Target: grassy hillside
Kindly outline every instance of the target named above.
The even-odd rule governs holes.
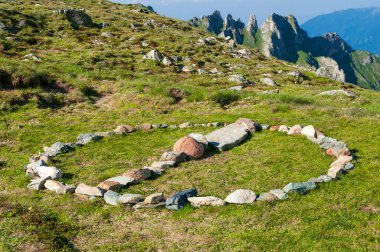
[[[380,233],[379,162],[380,144],[380,94],[350,85],[343,85],[301,70],[305,76],[300,83],[287,73],[298,69],[289,63],[263,57],[257,50],[251,50],[251,57],[235,59],[220,39],[213,45],[200,45],[197,41],[210,35],[183,22],[163,17],[134,5],[120,5],[98,0],[62,1],[39,0],[35,1],[0,1],[0,21],[9,27],[16,27],[17,31],[0,31],[0,43],[3,47],[0,57],[0,159],[6,162],[0,169],[0,251],[295,251],[379,251]],[[198,123],[219,121],[231,123],[240,117],[249,117],[258,122],[273,125],[312,124],[328,135],[345,141],[355,153],[357,160],[356,169],[335,182],[323,185],[306,196],[291,196],[290,200],[240,206],[232,205],[219,208],[206,207],[198,209],[188,206],[177,213],[166,209],[135,210],[131,207],[106,205],[102,199],[84,200],[72,195],[58,195],[49,191],[37,192],[27,190],[28,179],[23,168],[28,159],[57,141],[72,142],[81,133],[110,130],[121,124],[161,123],[176,124],[188,121]],[[167,174],[126,189],[146,196],[157,191],[169,196],[180,190],[196,187],[201,195],[225,196],[236,189],[251,189],[258,193],[317,175],[325,171],[332,159],[316,146],[301,137],[288,137],[279,133],[260,132],[235,149],[198,161],[189,162],[177,169],[168,170]],[[80,182],[96,185],[104,179],[135,168],[141,168],[160,156],[163,151],[170,150],[177,139],[192,132],[207,133],[211,128],[196,128],[183,130],[158,130],[105,139],[56,158],[53,163],[64,171],[63,181],[76,184]],[[56,14],[55,9],[84,8],[96,25],[75,30],[63,14]],[[143,55],[155,48],[169,56],[182,56],[184,60],[170,66],[143,59]],[[227,80],[231,74],[242,74],[255,84],[238,92],[226,91],[237,84]],[[341,88],[352,90],[358,94],[359,98],[315,96],[323,91]],[[279,84],[280,94],[266,95],[260,92],[274,88],[261,84],[260,79],[268,75]],[[197,74],[196,69],[211,70],[216,67],[222,75]],[[178,101],[170,93],[173,88],[181,90],[182,100]],[[181,64],[193,69],[193,73],[180,72]],[[24,60],[28,53],[42,60]],[[220,104],[220,98],[235,98]],[[26,20],[26,26],[20,25],[21,20]]]

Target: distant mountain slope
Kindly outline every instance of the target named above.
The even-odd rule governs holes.
[[[301,27],[308,32],[311,37],[315,36],[319,36],[329,32],[337,32],[354,50],[363,50],[378,54],[380,54],[380,31],[379,27],[380,21],[380,7],[375,8],[351,9],[335,12],[330,14],[318,16],[302,24]]]

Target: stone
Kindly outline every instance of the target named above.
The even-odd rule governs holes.
[[[235,91],[239,91],[243,90],[244,86],[232,86],[234,87],[230,87],[229,89]]]
[[[162,61],[164,57],[163,54],[156,49],[152,50],[150,52],[143,56],[143,59],[152,60],[160,62]]]
[[[260,81],[264,84],[268,85],[269,86],[277,86],[277,85],[272,79],[268,78],[261,78]]]
[[[133,169],[128,171],[123,174],[123,176],[129,177],[133,179],[133,183],[138,183],[150,177],[151,177],[151,171],[148,169],[144,168],[142,169]]]
[[[258,194],[257,201],[265,201],[269,202],[277,200],[277,198],[274,194],[270,193],[263,193],[259,195]]]
[[[325,91],[317,95],[322,96],[332,96],[343,95],[349,97],[358,97],[358,96],[355,92],[348,90],[341,89],[339,90],[333,90]]]
[[[170,125],[169,128],[172,129],[177,129],[179,127],[176,125]]]
[[[51,177],[51,179],[57,179],[61,178],[62,174],[62,171],[59,169],[55,167],[44,166],[40,166],[36,168],[36,171],[39,177],[43,178],[46,177]]]
[[[50,148],[57,151],[59,153],[57,154],[66,153],[70,151],[70,147],[68,145],[61,142],[57,142],[53,144]]]
[[[279,132],[288,133],[289,127],[285,125],[281,125],[279,128],[278,132],[279,130]]]
[[[280,92],[280,90],[278,89],[275,89],[271,90],[266,90],[261,92],[260,94],[268,95],[271,94],[279,94]]]
[[[315,73],[317,77],[324,77],[341,82],[345,82],[346,78],[346,77],[345,73],[343,69],[340,69],[338,62],[333,59],[329,57],[324,57],[322,56],[317,58],[319,65],[319,67]]]
[[[108,38],[114,38],[115,36],[110,32],[103,32],[102,31],[101,36]]]
[[[343,171],[349,171],[353,169],[354,167],[354,165],[350,162],[346,164],[343,169],[345,170]]]
[[[151,167],[145,167],[145,168],[150,170],[152,175],[153,177],[153,175],[156,176],[161,176],[165,171],[165,169],[159,168],[155,167],[157,168]]]
[[[40,178],[32,179],[30,183],[27,186],[28,189],[35,190],[41,190],[43,189],[46,182],[46,181],[51,179],[51,177],[46,177],[44,178]]]
[[[266,124],[262,124],[260,125],[262,130],[267,130],[271,127],[270,126]]]
[[[172,65],[172,63],[168,57],[164,57],[162,61],[162,64],[166,66],[168,66]]]
[[[255,133],[258,128],[259,130],[259,124],[248,118],[240,118],[234,123],[236,123],[240,124],[244,126],[248,132],[253,133]]]
[[[100,136],[103,137],[110,137],[116,134],[114,131],[110,131],[106,132],[96,132],[95,134]]]
[[[336,178],[343,174],[346,164],[353,160],[352,156],[340,155],[337,160],[331,164],[329,169],[327,175],[335,179]]]
[[[214,131],[209,134],[205,136],[209,143],[209,145],[214,147],[221,151],[225,151],[233,148],[243,142],[248,137],[248,133],[245,126],[244,126],[240,124],[234,123],[215,131]]]
[[[37,176],[37,168],[41,166],[47,166],[46,162],[42,160],[37,160],[39,161],[34,161],[30,163],[26,166],[26,174],[31,178],[35,178],[33,177]]]
[[[307,137],[317,138],[315,137],[317,137],[317,133],[315,129],[312,125],[310,125],[305,127],[304,127],[301,132],[301,134]]]
[[[177,164],[176,163],[175,161],[155,161],[155,163],[154,161],[150,167],[151,168],[157,168],[165,170],[169,168],[173,167]]]
[[[317,178],[313,178],[309,179],[308,183],[309,182],[320,183],[324,183],[332,181],[333,178],[327,175],[322,175]]]
[[[280,127],[281,126],[271,126],[270,125],[269,130],[273,132],[278,131],[279,131]]]
[[[232,82],[234,82],[240,84],[246,84],[247,82],[247,81],[243,75],[239,74],[234,74],[236,75],[231,75],[228,80]]]
[[[194,188],[186,190],[182,191],[181,191],[177,193],[169,198],[166,199],[166,208],[173,210],[179,210],[183,208],[189,201],[188,200],[189,197],[196,197],[197,195],[197,190]]]
[[[107,204],[114,205],[114,206],[118,204],[119,203],[120,195],[118,193],[111,190],[107,191],[104,195],[104,199]]]
[[[174,161],[176,165],[177,164],[184,162],[187,158],[187,157],[186,153],[182,152],[164,152],[161,157],[161,161]]]
[[[183,123],[178,126],[180,129],[187,128],[189,128],[193,126],[192,123],[188,122],[184,123]]]
[[[290,135],[301,134],[302,130],[303,129],[301,125],[297,124],[290,128],[287,134]]]
[[[336,144],[336,145],[326,151],[326,152],[329,156],[333,156],[338,158],[338,157],[342,155],[346,155],[347,156],[351,154],[350,151],[345,144]]]
[[[126,204],[130,204],[132,205],[144,200],[142,196],[138,194],[131,194],[128,193],[121,195],[119,198],[120,203]]]
[[[223,123],[219,122],[215,122],[211,123],[211,126],[215,127],[219,127],[223,126]]]
[[[191,204],[191,205],[195,207],[208,206],[223,206],[226,204],[225,201],[219,198],[211,196],[206,196],[208,197],[189,197],[188,200]]]
[[[139,127],[138,128],[145,131],[148,131],[152,129],[152,124],[148,123],[146,123],[139,125]]]
[[[189,158],[194,159],[198,159],[202,157],[204,153],[204,148],[202,144],[198,142],[193,138],[188,136],[187,136],[178,140],[175,144],[173,148],[174,153],[175,152],[184,152]]]
[[[302,194],[305,194],[312,190],[316,188],[316,184],[314,182],[308,181],[310,182],[294,183],[292,182],[285,186],[282,190],[286,193],[290,193],[294,192]]]
[[[94,141],[98,141],[102,139],[104,137],[98,136],[100,135],[93,134],[89,133],[91,134],[82,134],[77,137],[77,141],[76,143],[80,145],[85,145],[89,143]]]
[[[339,176],[343,174],[343,168],[345,167],[335,166],[334,167],[330,167],[327,173],[328,176],[333,178],[334,179],[338,178]]]
[[[105,181],[106,182],[114,182],[118,183],[122,186],[125,186],[132,183],[134,180],[133,178],[125,176],[119,176],[111,178],[110,178]]]
[[[71,194],[75,193],[76,187],[75,185],[64,185],[66,186],[62,187],[56,191],[59,194]]]
[[[273,189],[275,190],[271,190],[270,193],[276,196],[277,199],[281,200],[285,200],[289,197],[288,196],[283,190],[279,189]]]
[[[134,132],[135,130],[135,128],[131,126],[127,125],[120,125],[115,129],[115,133],[121,135],[123,135]]]
[[[75,190],[76,195],[77,194],[81,194],[89,196],[93,196],[102,197],[103,195],[103,190],[99,189],[101,188],[89,186],[85,184],[81,183],[80,183]]]
[[[84,11],[80,10],[73,9],[69,9],[64,11],[68,20],[73,28],[77,29],[81,27],[91,27],[93,26],[93,22],[90,16],[85,13]]]
[[[225,200],[227,203],[236,204],[249,204],[253,203],[256,199],[256,195],[253,191],[249,190],[247,190],[239,189],[228,195]]]
[[[205,136],[201,134],[197,133],[192,133],[188,135],[190,137],[197,141],[197,142],[202,144],[206,149],[208,145],[208,142]]]
[[[145,204],[158,204],[165,201],[165,199],[163,193],[154,193],[156,194],[152,194],[146,197],[144,201]]]
[[[106,191],[112,190],[110,191],[115,191],[119,190],[122,186],[119,182],[113,181],[104,181],[100,183],[96,186],[99,188]]]
[[[47,180],[44,185],[45,188],[51,191],[53,191],[57,193],[60,191],[62,191],[65,186],[64,184],[58,181],[54,180]]]

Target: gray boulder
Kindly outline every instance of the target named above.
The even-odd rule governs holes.
[[[142,196],[138,194],[131,194],[127,193],[125,194],[120,196],[119,199],[120,203],[127,204],[128,204],[132,205],[144,200]]]
[[[309,181],[310,182],[294,183],[292,182],[287,185],[283,188],[283,191],[286,193],[297,192],[295,193],[305,194],[312,190],[316,188],[316,186],[315,182]]]
[[[96,187],[89,186],[85,184],[82,183],[78,185],[75,191],[76,194],[81,194],[89,196],[93,196],[102,197],[104,193],[100,188]]]
[[[92,18],[83,11],[82,10],[68,9],[69,10],[65,10],[66,17],[70,23],[73,28],[77,29],[81,27],[90,27],[94,26],[92,19]]]
[[[113,205],[117,205],[119,203],[120,195],[117,193],[113,191],[110,190],[108,191],[104,194],[104,199],[107,204]]]
[[[285,200],[289,197],[288,196],[283,190],[279,189],[273,189],[275,190],[271,190],[270,193],[274,195],[274,197],[275,195],[277,199],[281,200]]]
[[[194,188],[186,190],[182,191],[181,191],[177,193],[169,198],[166,199],[166,208],[173,210],[179,210],[183,208],[188,202],[189,204],[188,198],[191,197],[196,197],[197,195],[197,190]]]
[[[46,181],[51,179],[50,177],[46,177],[44,178],[38,178],[31,180],[31,181],[27,186],[28,189],[35,190],[41,190],[43,189],[46,182]]]

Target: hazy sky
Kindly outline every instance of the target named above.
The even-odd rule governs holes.
[[[380,7],[380,0],[113,0],[114,2],[125,3],[141,3],[146,5],[150,5],[160,14],[171,17],[187,20],[195,16],[199,17],[210,14],[215,10],[220,10],[224,18],[230,12],[234,18],[240,18],[246,23],[251,14],[256,14],[261,24],[268,16],[274,12],[284,15],[292,14],[296,16],[300,23],[301,23],[317,15],[329,13],[334,11],[352,8],[371,7]]]

